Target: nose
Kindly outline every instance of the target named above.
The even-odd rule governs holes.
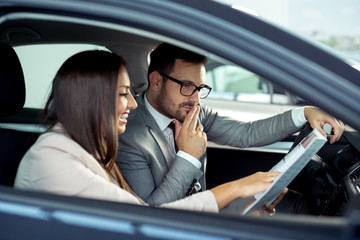
[[[198,103],[200,100],[200,94],[199,90],[195,91],[189,98],[190,100],[196,103]]]
[[[132,94],[131,93],[127,96],[129,96],[128,105],[128,109],[133,109],[137,108],[138,105]]]

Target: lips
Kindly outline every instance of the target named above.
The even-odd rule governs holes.
[[[124,113],[120,115],[119,120],[121,122],[125,124],[127,123],[127,120],[129,112],[124,112]]]
[[[184,102],[180,104],[179,103],[179,108],[183,108],[187,111],[190,111],[193,107],[198,105],[198,103],[190,102]]]
[[[189,106],[184,106],[184,107],[186,111],[190,111],[193,107]]]

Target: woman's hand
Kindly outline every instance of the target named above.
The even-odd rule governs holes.
[[[280,175],[280,171],[272,171],[270,172],[258,172],[249,176],[239,179],[234,182],[238,184],[239,194],[239,198],[247,198],[252,196],[267,189],[275,179],[277,177]]]
[[[249,176],[227,183],[223,184],[211,189],[217,201],[220,210],[234,200],[238,198],[246,198],[251,197],[256,194],[260,192],[265,191],[271,184],[281,173],[277,171],[273,171],[269,172],[258,172]],[[270,207],[277,204],[281,201],[282,197],[274,201],[274,202]]]

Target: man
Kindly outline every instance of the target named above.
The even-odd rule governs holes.
[[[199,103],[200,98],[205,98],[211,89],[205,83],[206,73],[205,69],[206,57],[191,52],[168,44],[162,43],[151,54],[151,60],[148,71],[149,86],[146,92],[137,98],[138,108],[130,113],[126,132],[119,136],[118,162],[127,180],[135,192],[145,201],[151,205],[155,205],[180,199],[202,189],[205,189],[204,162],[207,140],[220,144],[244,148],[246,147],[261,146],[276,142],[298,131],[308,120],[311,126],[325,134],[320,127],[327,122],[333,127],[334,134],[331,138],[331,143],[339,139],[344,129],[344,125],[332,117],[315,107],[298,108],[264,120],[246,123],[220,116],[210,108]],[[197,129],[189,129],[182,127],[186,115],[196,105],[201,106],[194,121],[198,121]],[[175,125],[175,133],[173,133],[170,126],[173,121]]]

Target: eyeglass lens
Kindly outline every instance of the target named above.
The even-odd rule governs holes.
[[[193,94],[194,92],[195,94],[196,87],[194,85],[188,84],[184,84],[186,85],[183,85],[181,89],[181,93],[186,96],[189,96]],[[199,92],[199,94],[201,98],[206,97],[209,93],[210,90],[206,88],[201,88]]]

